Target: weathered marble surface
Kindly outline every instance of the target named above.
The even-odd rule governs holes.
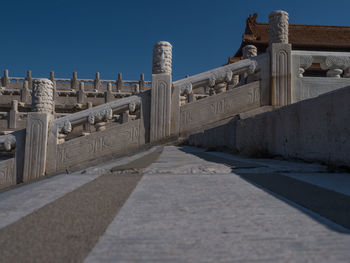
[[[289,29],[288,31],[289,23],[289,15],[286,11],[278,10],[273,12],[269,15],[269,46],[273,43],[282,43],[287,44],[288,42],[288,35]]]
[[[24,160],[23,181],[26,182],[39,178],[45,175],[46,170],[48,142],[49,124],[53,119],[54,107],[54,87],[52,81],[47,79],[37,79],[33,81],[32,112],[28,114],[26,132],[25,151]]]
[[[23,181],[26,182],[39,178],[45,175],[46,168],[48,136],[49,129],[48,125],[51,120],[52,116],[51,114],[37,112],[33,112],[28,115],[26,132],[25,153],[24,166],[23,177]]]
[[[292,47],[291,44],[279,43],[272,43],[270,47],[271,59],[271,84],[272,106],[283,106],[287,105],[291,103],[292,91],[292,81],[291,76],[292,60],[291,51]]]
[[[158,149],[157,148],[153,148],[147,151],[117,160],[114,160],[107,163],[102,163],[90,169],[88,169],[84,174],[79,171],[73,174],[62,174],[25,185],[19,186],[18,187],[4,192],[0,192],[0,228],[6,227],[6,226],[15,222],[25,216],[35,211],[66,194],[91,181],[103,174],[106,171],[118,165],[123,165],[152,152]]]
[[[208,97],[192,103],[186,104],[180,108],[180,133],[187,132],[207,124],[221,120],[238,114],[242,112],[256,108],[260,106],[260,82],[258,81],[228,91],[214,96]]]
[[[350,52],[331,52],[309,51],[292,51],[292,103],[293,103],[310,98],[316,97],[324,93],[348,86],[350,86],[350,79],[347,77],[346,72],[350,67]],[[304,72],[308,70],[314,62],[314,64],[320,64],[322,69],[326,71],[327,69],[327,77],[316,77],[304,76]],[[344,71],[343,77],[339,76]],[[336,75],[332,75],[333,73],[337,73]]]
[[[130,107],[134,107],[139,108],[141,105],[141,96],[131,96],[129,97],[107,103],[85,110],[57,119],[52,123],[53,129],[62,129],[68,121],[69,122],[74,125],[75,125],[87,122],[88,118],[101,118],[101,116],[112,110],[116,112],[122,112],[126,110]]]
[[[174,88],[179,88],[181,94],[185,92],[190,92],[189,87],[190,83],[192,88],[208,85],[213,86],[217,83],[223,82],[224,81],[228,81],[232,80],[233,74],[249,73],[250,74],[254,73],[259,68],[258,57],[243,60],[217,68],[198,74],[173,82]]]
[[[152,80],[151,101],[150,131],[150,141],[152,142],[161,140],[166,138],[170,136],[171,122],[171,105],[172,101],[171,99],[172,77],[171,73],[172,71],[172,48],[171,44],[165,41],[160,41],[154,45],[153,54]]]
[[[48,114],[53,113],[54,109],[54,87],[52,81],[47,79],[35,79],[34,81],[33,79],[32,104],[32,112],[50,113]]]
[[[50,160],[50,167],[55,167],[54,170],[59,171],[72,166],[77,165],[96,158],[99,158],[106,155],[118,153],[122,153],[132,148],[136,148],[144,143],[144,133],[141,132],[141,120],[139,119],[121,125],[114,128],[94,133],[83,137],[79,137],[63,143],[56,146],[56,158]]]
[[[11,134],[6,134],[8,135],[4,135],[0,136],[0,148],[7,150],[5,151],[10,151],[10,150],[15,148],[16,146],[16,138],[15,136]]]
[[[279,198],[249,183],[228,170],[227,166],[206,161],[190,153],[202,150],[185,148],[183,152],[175,147],[165,147],[160,159],[150,167],[135,190],[84,262],[92,262],[287,262],[347,262],[350,255],[348,248],[350,244],[350,236],[344,229],[284,199]]]
[[[159,74],[164,73],[171,74],[172,70],[172,45],[168,42],[164,41],[160,41],[154,45],[153,52],[153,57],[152,74]]]
[[[238,121],[236,132],[237,149],[248,154],[264,154],[281,155],[287,158],[297,158],[307,160],[316,160],[336,165],[344,165],[349,166],[350,162],[349,149],[350,149],[349,128],[349,111],[350,87],[346,87],[329,93],[324,94],[312,99],[302,101],[270,112],[264,113],[248,119]]]
[[[243,54],[243,59],[245,59],[255,57],[257,56],[257,48],[253,45],[248,45],[244,46],[242,50]]]
[[[170,74],[152,74],[152,85],[151,100],[150,135],[151,142],[157,141],[165,138],[170,136],[171,114],[171,88],[172,78]]]
[[[15,158],[11,158],[9,159],[0,161],[0,189],[10,186],[15,185],[16,183],[16,162]]]

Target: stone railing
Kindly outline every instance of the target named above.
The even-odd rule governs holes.
[[[144,76],[142,73],[139,81],[126,81],[122,79],[122,74],[119,72],[117,80],[100,80],[98,72],[95,79],[78,79],[75,71],[71,79],[54,78],[54,72],[50,72],[50,78],[53,83],[54,89],[55,112],[62,113],[73,113],[122,98],[128,97],[141,91],[149,90],[151,81],[144,81]],[[26,112],[30,112],[32,100],[32,83],[37,78],[33,78],[29,70],[26,78],[9,77],[8,70],[5,70],[4,75],[1,79],[0,96],[0,109],[5,113],[0,113],[0,132],[6,132],[20,129],[25,127]]]
[[[112,154],[121,154],[138,147],[149,141],[149,111],[150,90],[143,91],[136,95],[116,100],[69,115],[54,113],[54,87],[53,82],[47,79],[34,79],[33,84],[31,112],[26,113],[26,122],[25,129],[19,130],[7,135],[0,136],[0,150],[6,150],[6,157],[3,153],[0,163],[0,189],[18,183],[34,180],[47,174],[51,174],[91,160]],[[8,115],[18,114],[16,102]]]
[[[13,185],[17,183],[16,154],[15,155],[16,141],[16,136],[12,134],[6,134],[8,135],[4,135],[0,136],[0,189]]]
[[[150,88],[151,81],[144,81],[144,74],[141,74],[140,80],[137,81],[123,80],[120,72],[117,80],[100,80],[100,73],[96,73],[95,79],[78,79],[76,71],[73,73],[73,77],[71,79],[55,78],[53,71],[50,74],[50,79],[53,83],[54,87],[54,95],[56,111],[61,112],[75,112],[79,110],[87,108],[87,103],[90,102],[95,106],[117,99],[127,97],[145,90],[151,89]],[[28,71],[27,77],[23,78],[13,77],[9,77],[9,72],[5,69],[4,75],[1,79],[0,96],[0,107],[4,110],[9,110],[12,100],[18,100],[20,111],[28,111],[31,103],[32,83],[36,78],[32,78],[31,71]]]
[[[0,131],[5,134],[9,132],[13,132],[13,131],[22,129],[26,128],[26,123],[29,112],[20,112],[12,107],[10,111],[11,112],[0,112]],[[55,119],[70,115],[70,113],[55,113],[54,116]]]
[[[212,95],[224,92],[227,90],[228,86],[232,81],[234,76],[246,73],[250,75],[256,71],[257,67],[257,62],[251,59],[247,59],[241,61],[218,68],[183,79],[173,82],[174,89],[179,89],[180,96],[187,95],[189,99],[188,102],[192,102],[195,97],[190,95],[195,93],[194,92],[195,89],[201,89],[208,90],[210,95]],[[181,102],[179,103],[183,104],[186,102]]]
[[[235,63],[226,65],[215,69],[173,82],[174,90],[172,100],[172,133],[177,134],[199,127],[205,123],[214,122],[226,117],[232,116],[245,110],[249,110],[267,104],[269,100],[268,95],[264,94],[269,91],[269,76],[270,78],[269,57],[266,53],[258,56],[250,56],[245,59]],[[196,93],[196,89],[209,90],[209,94],[197,102]],[[250,83],[256,83],[252,85],[246,85]],[[239,76],[239,78],[234,77]]]
[[[350,53],[342,52],[332,52],[310,51],[292,51],[292,81],[293,85],[292,96],[292,102],[295,102],[318,96],[324,93],[348,86],[350,86]]]
[[[269,18],[269,46],[266,53],[258,55],[256,47],[249,45],[243,48],[243,60],[176,81],[172,82],[172,45],[164,41],[158,42],[153,49],[152,82],[145,82],[142,77],[140,81],[132,82],[123,81],[121,74],[117,81],[101,80],[98,73],[94,80],[78,79],[76,72],[71,79],[56,79],[52,72],[49,79],[33,79],[30,72],[25,79],[10,78],[7,70],[1,79],[3,96],[0,96],[0,108],[4,113],[0,113],[0,123],[7,120],[9,129],[26,128],[13,133],[16,138],[15,158],[10,165],[16,164],[16,174],[17,182],[26,182],[76,166],[89,161],[115,154],[122,154],[131,149],[135,149],[147,143],[158,143],[173,137],[185,137],[207,125],[212,126],[220,122],[243,116],[248,116],[281,107],[349,84],[349,53],[314,52],[292,51],[292,47],[288,40],[288,14],[283,11],[274,11]],[[314,65],[319,65],[319,69],[324,71],[324,77],[310,75]],[[10,98],[8,105],[9,112],[4,112],[1,99],[6,96]],[[12,142],[4,139],[3,149],[12,149]],[[18,112],[25,107],[29,108],[27,113]],[[59,107],[71,107],[70,111],[65,111]],[[20,83],[23,87],[14,86]],[[0,172],[0,183],[3,177]],[[69,115],[66,112],[76,112]]]
[[[106,91],[108,86],[110,85],[113,91],[133,92],[136,90],[143,90],[147,89],[150,85],[150,81],[144,81],[144,74],[140,74],[140,80],[137,81],[125,80],[122,79],[122,74],[118,72],[118,78],[115,80],[100,80],[100,72],[96,72],[95,79],[78,79],[77,72],[73,72],[71,79],[67,78],[55,78],[53,70],[52,72],[51,70],[49,79],[52,81],[54,85],[57,90],[63,89],[68,90],[78,90],[81,83],[84,83],[86,90],[95,91],[95,90],[102,91]],[[5,69],[4,74],[1,78],[1,86],[9,89],[11,88],[20,89],[26,84],[24,84],[27,80],[29,89],[31,89],[33,79],[37,79],[32,77],[32,72],[29,70],[26,77],[9,77],[9,71]]]
[[[147,121],[147,100],[149,96],[149,91],[145,91],[137,95],[114,101],[86,110],[59,118],[51,122],[49,130],[48,143],[48,153],[47,158],[52,161],[47,166],[46,171],[50,173],[66,169],[68,167],[113,153],[120,153],[128,149],[139,146],[145,143],[148,132],[146,130],[148,126]]]
[[[57,133],[57,142],[62,144],[65,140],[64,138],[72,131],[74,127],[79,126],[85,124],[93,125],[97,131],[101,131],[106,129],[107,122],[115,121],[119,120],[121,113],[125,113],[121,120],[124,124],[129,118],[129,114],[133,113],[140,108],[141,104],[141,96],[132,96],[130,97],[111,102],[86,110],[73,114],[62,117],[53,121],[52,124],[51,129],[53,133]]]
[[[264,84],[267,85],[269,72],[269,56],[266,54],[257,55],[257,51],[254,45],[247,45],[243,50],[243,56],[244,60],[205,72],[190,77],[186,75],[186,78],[173,82],[173,86],[180,89],[180,106],[190,102],[227,91],[233,88],[258,80],[264,79]]]

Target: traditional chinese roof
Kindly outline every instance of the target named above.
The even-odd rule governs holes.
[[[350,52],[350,26],[335,26],[313,25],[309,25],[289,24],[289,41],[292,45],[292,49],[297,50],[331,51],[337,51]],[[242,44],[233,57],[229,57],[228,63],[232,63],[241,59],[242,55],[242,48],[246,45],[255,45],[258,50],[258,54],[265,52],[265,51],[268,46],[268,23],[260,23],[256,21],[258,15],[256,13],[247,17],[245,32],[242,37]]]

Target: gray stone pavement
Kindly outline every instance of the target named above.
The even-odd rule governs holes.
[[[341,210],[349,205],[349,173],[328,173],[326,166],[280,160],[245,158],[217,152],[205,152],[200,148],[166,146],[158,160],[145,170],[145,174],[129,198],[110,224],[103,227],[102,220],[97,220],[98,228],[108,227],[95,246],[92,238],[88,250],[86,247],[78,258],[82,258],[90,251],[84,262],[349,262],[350,254],[350,231],[317,214],[294,203],[290,200],[309,200],[308,196],[298,198],[299,192],[313,192],[316,196],[316,210],[326,204],[331,208],[335,199]],[[78,200],[90,194],[83,189],[91,189],[93,180],[97,183],[102,180],[94,180],[112,169],[131,171],[144,163],[141,157],[161,149],[156,147],[148,151],[133,156],[92,167],[69,175],[63,174],[0,192],[0,228],[3,233],[16,233],[23,244],[30,244],[35,239],[19,234],[26,232],[27,236],[38,235],[35,229],[41,228],[29,221],[42,222],[42,236],[54,236],[43,232],[46,224],[50,230],[56,221],[60,222],[54,232],[59,234],[62,228],[62,236],[69,237],[74,231],[70,232],[70,225],[86,223],[82,217],[75,220],[74,209],[66,212],[71,220],[65,221],[65,214],[61,214],[62,206],[66,210],[75,206],[65,203],[72,195]],[[67,256],[84,243],[79,240],[85,236],[93,236],[97,233],[84,233],[78,235],[70,251],[64,251]],[[50,252],[46,247],[45,242],[41,242],[41,249],[37,249],[38,257],[44,262]],[[103,208],[95,202],[98,208],[87,212],[104,216],[106,211],[98,211]],[[350,218],[346,213],[341,213],[332,219]],[[35,228],[28,232],[25,228],[25,222]],[[326,193],[320,192],[317,187],[330,190]],[[48,224],[46,219],[51,215],[56,215]],[[55,249],[55,253],[62,254],[63,250]],[[327,208],[325,215],[334,213]],[[35,262],[35,258],[28,258],[28,262]],[[3,235],[4,244],[10,245]],[[23,227],[16,232],[16,225]],[[309,184],[315,185],[316,189],[310,188]],[[16,238],[11,234],[8,240]],[[60,263],[60,257],[53,256]],[[296,185],[304,189],[295,189]],[[285,182],[292,182],[289,187]],[[277,185],[274,180],[281,181]],[[281,196],[294,197],[288,199]],[[86,231],[79,227],[78,231]]]
[[[159,159],[149,167],[136,188],[85,261],[89,262],[349,262],[350,254],[350,231],[326,219],[244,179],[237,174],[245,171],[258,173],[285,172],[305,173],[326,172],[326,168],[319,165],[270,160],[267,165],[266,160],[240,158],[233,173],[227,165],[210,162],[199,157],[203,150],[189,147],[179,148],[170,146],[165,148]]]
[[[350,195],[350,173],[329,173],[327,167],[327,166],[315,163],[308,163],[292,161],[268,159],[260,159],[246,158],[239,156],[218,152],[207,152],[206,154],[217,156],[225,159],[258,164],[262,166],[249,169],[237,169],[236,172],[241,174],[254,172],[255,173],[280,173],[286,176],[331,190],[346,195]]]
[[[13,189],[6,191],[0,192],[0,229],[7,226],[12,223],[50,203],[67,194],[102,175],[107,170],[115,166],[125,164],[156,150],[158,148],[153,148],[149,150],[129,157],[122,158],[116,161],[113,161],[90,168],[86,169],[82,174],[81,171],[71,174],[62,174],[48,178],[25,185],[20,185]]]

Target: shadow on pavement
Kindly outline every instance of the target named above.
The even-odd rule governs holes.
[[[207,161],[226,165],[232,168],[232,172],[238,175],[246,181],[256,186],[287,204],[292,206],[318,222],[324,225],[328,228],[334,231],[346,234],[350,234],[350,196],[333,191],[324,188],[277,173],[241,173],[236,169],[264,167],[258,164],[227,159],[212,155],[202,151],[192,151],[186,147],[180,149]]]

